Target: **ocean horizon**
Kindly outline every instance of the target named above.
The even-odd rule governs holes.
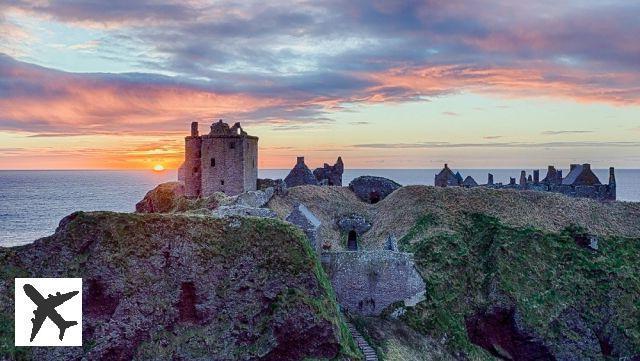
[[[177,170],[168,170],[157,172],[146,170],[0,170],[0,246],[16,246],[30,243],[39,238],[53,234],[60,220],[67,215],[76,211],[99,211],[134,212],[136,203],[150,190],[161,183],[177,179]],[[441,169],[346,169],[343,175],[343,184],[347,185],[353,179],[362,175],[370,175],[386,177],[404,185],[433,185],[435,174]],[[619,201],[640,202],[640,169],[616,169],[617,197]],[[521,169],[456,169],[466,176],[471,176],[480,184],[486,184],[488,172],[493,173],[495,182],[508,183],[510,177],[519,178]],[[284,178],[290,169],[259,169],[259,178]],[[608,169],[593,169],[602,183],[608,183]],[[540,169],[541,178],[545,175],[547,169]],[[529,175],[533,169],[525,169]]]

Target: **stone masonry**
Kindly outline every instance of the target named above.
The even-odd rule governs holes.
[[[383,250],[378,251],[364,251],[322,252],[321,257],[322,265],[330,280],[335,291],[338,302],[345,309],[353,313],[366,316],[378,315],[387,307],[395,302],[404,301],[407,306],[413,305],[425,295],[425,283],[416,270],[412,254]]]
[[[287,187],[293,187],[303,185],[317,185],[318,183],[317,179],[305,163],[304,157],[297,157],[296,164],[290,172],[285,178],[284,181]]]
[[[211,125],[211,130],[209,134],[200,136],[197,122],[191,123],[191,135],[185,138],[185,160],[183,166],[183,175],[187,197],[194,197],[209,196],[216,192],[222,192],[232,196],[248,191],[256,190],[258,167],[258,138],[247,134],[237,122],[231,127],[221,120]]]
[[[615,170],[612,166],[609,170],[609,180],[608,184],[602,184],[598,178],[593,172],[589,163],[583,164],[571,164],[569,172],[566,177],[563,177],[563,172],[550,165],[544,179],[540,180],[540,174],[539,170],[534,170],[532,174],[527,175],[526,171],[521,171],[518,182],[515,178],[511,178],[509,184],[494,183],[492,174],[488,174],[488,182],[484,185],[479,185],[469,176],[462,184],[457,181],[458,177],[446,164],[442,170],[435,176],[435,185],[440,187],[453,186],[461,186],[470,188],[479,186],[497,189],[504,189],[529,190],[559,193],[572,197],[590,198],[602,201],[612,201],[616,200],[616,189]]]
[[[344,170],[344,164],[341,157],[338,157],[336,163],[332,166],[326,163],[324,164],[322,168],[316,168],[313,172],[319,185],[338,186],[342,186],[342,177]]]

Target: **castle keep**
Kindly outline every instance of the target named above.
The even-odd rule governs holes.
[[[258,137],[248,135],[237,122],[232,127],[220,120],[211,125],[210,133],[205,135],[199,135],[197,122],[191,123],[191,135],[185,138],[185,160],[180,172],[180,176],[184,182],[186,196],[191,197],[209,196],[216,192],[221,192],[231,195],[236,195],[247,191],[256,190],[258,170],[257,166],[258,158]]]

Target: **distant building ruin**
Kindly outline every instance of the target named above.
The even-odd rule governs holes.
[[[187,197],[204,197],[209,196],[216,192],[222,192],[232,196],[248,191],[256,190],[258,167],[258,137],[248,135],[237,122],[231,127],[226,123],[220,120],[211,125],[210,133],[205,135],[199,135],[197,122],[191,123],[191,134],[185,138],[185,160],[178,175],[185,184],[185,192]]]
[[[604,201],[611,201],[616,200],[616,188],[615,171],[613,167],[609,168],[609,184],[602,184],[591,168],[589,163],[584,164],[571,164],[569,172],[564,178],[562,170],[558,170],[553,166],[549,166],[545,178],[540,180],[540,170],[534,170],[532,174],[527,175],[526,171],[521,171],[518,183],[513,176],[508,184],[494,183],[493,175],[489,172],[487,184],[478,185],[472,177],[467,177],[464,181],[460,182],[459,172],[454,174],[447,164],[435,177],[435,185],[439,187],[460,186],[470,188],[479,186],[497,189],[510,189],[544,191],[564,194],[573,197],[589,198]]]
[[[317,168],[312,172],[305,163],[304,157],[297,157],[296,165],[292,169],[284,180],[287,187],[292,187],[302,185],[317,185],[342,186],[342,177],[344,170],[344,164],[341,157],[339,157],[333,167],[326,163],[321,168]]]

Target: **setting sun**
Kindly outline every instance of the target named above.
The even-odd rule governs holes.
[[[153,167],[153,170],[158,172],[163,171],[165,170],[164,166],[160,164],[158,164]]]

